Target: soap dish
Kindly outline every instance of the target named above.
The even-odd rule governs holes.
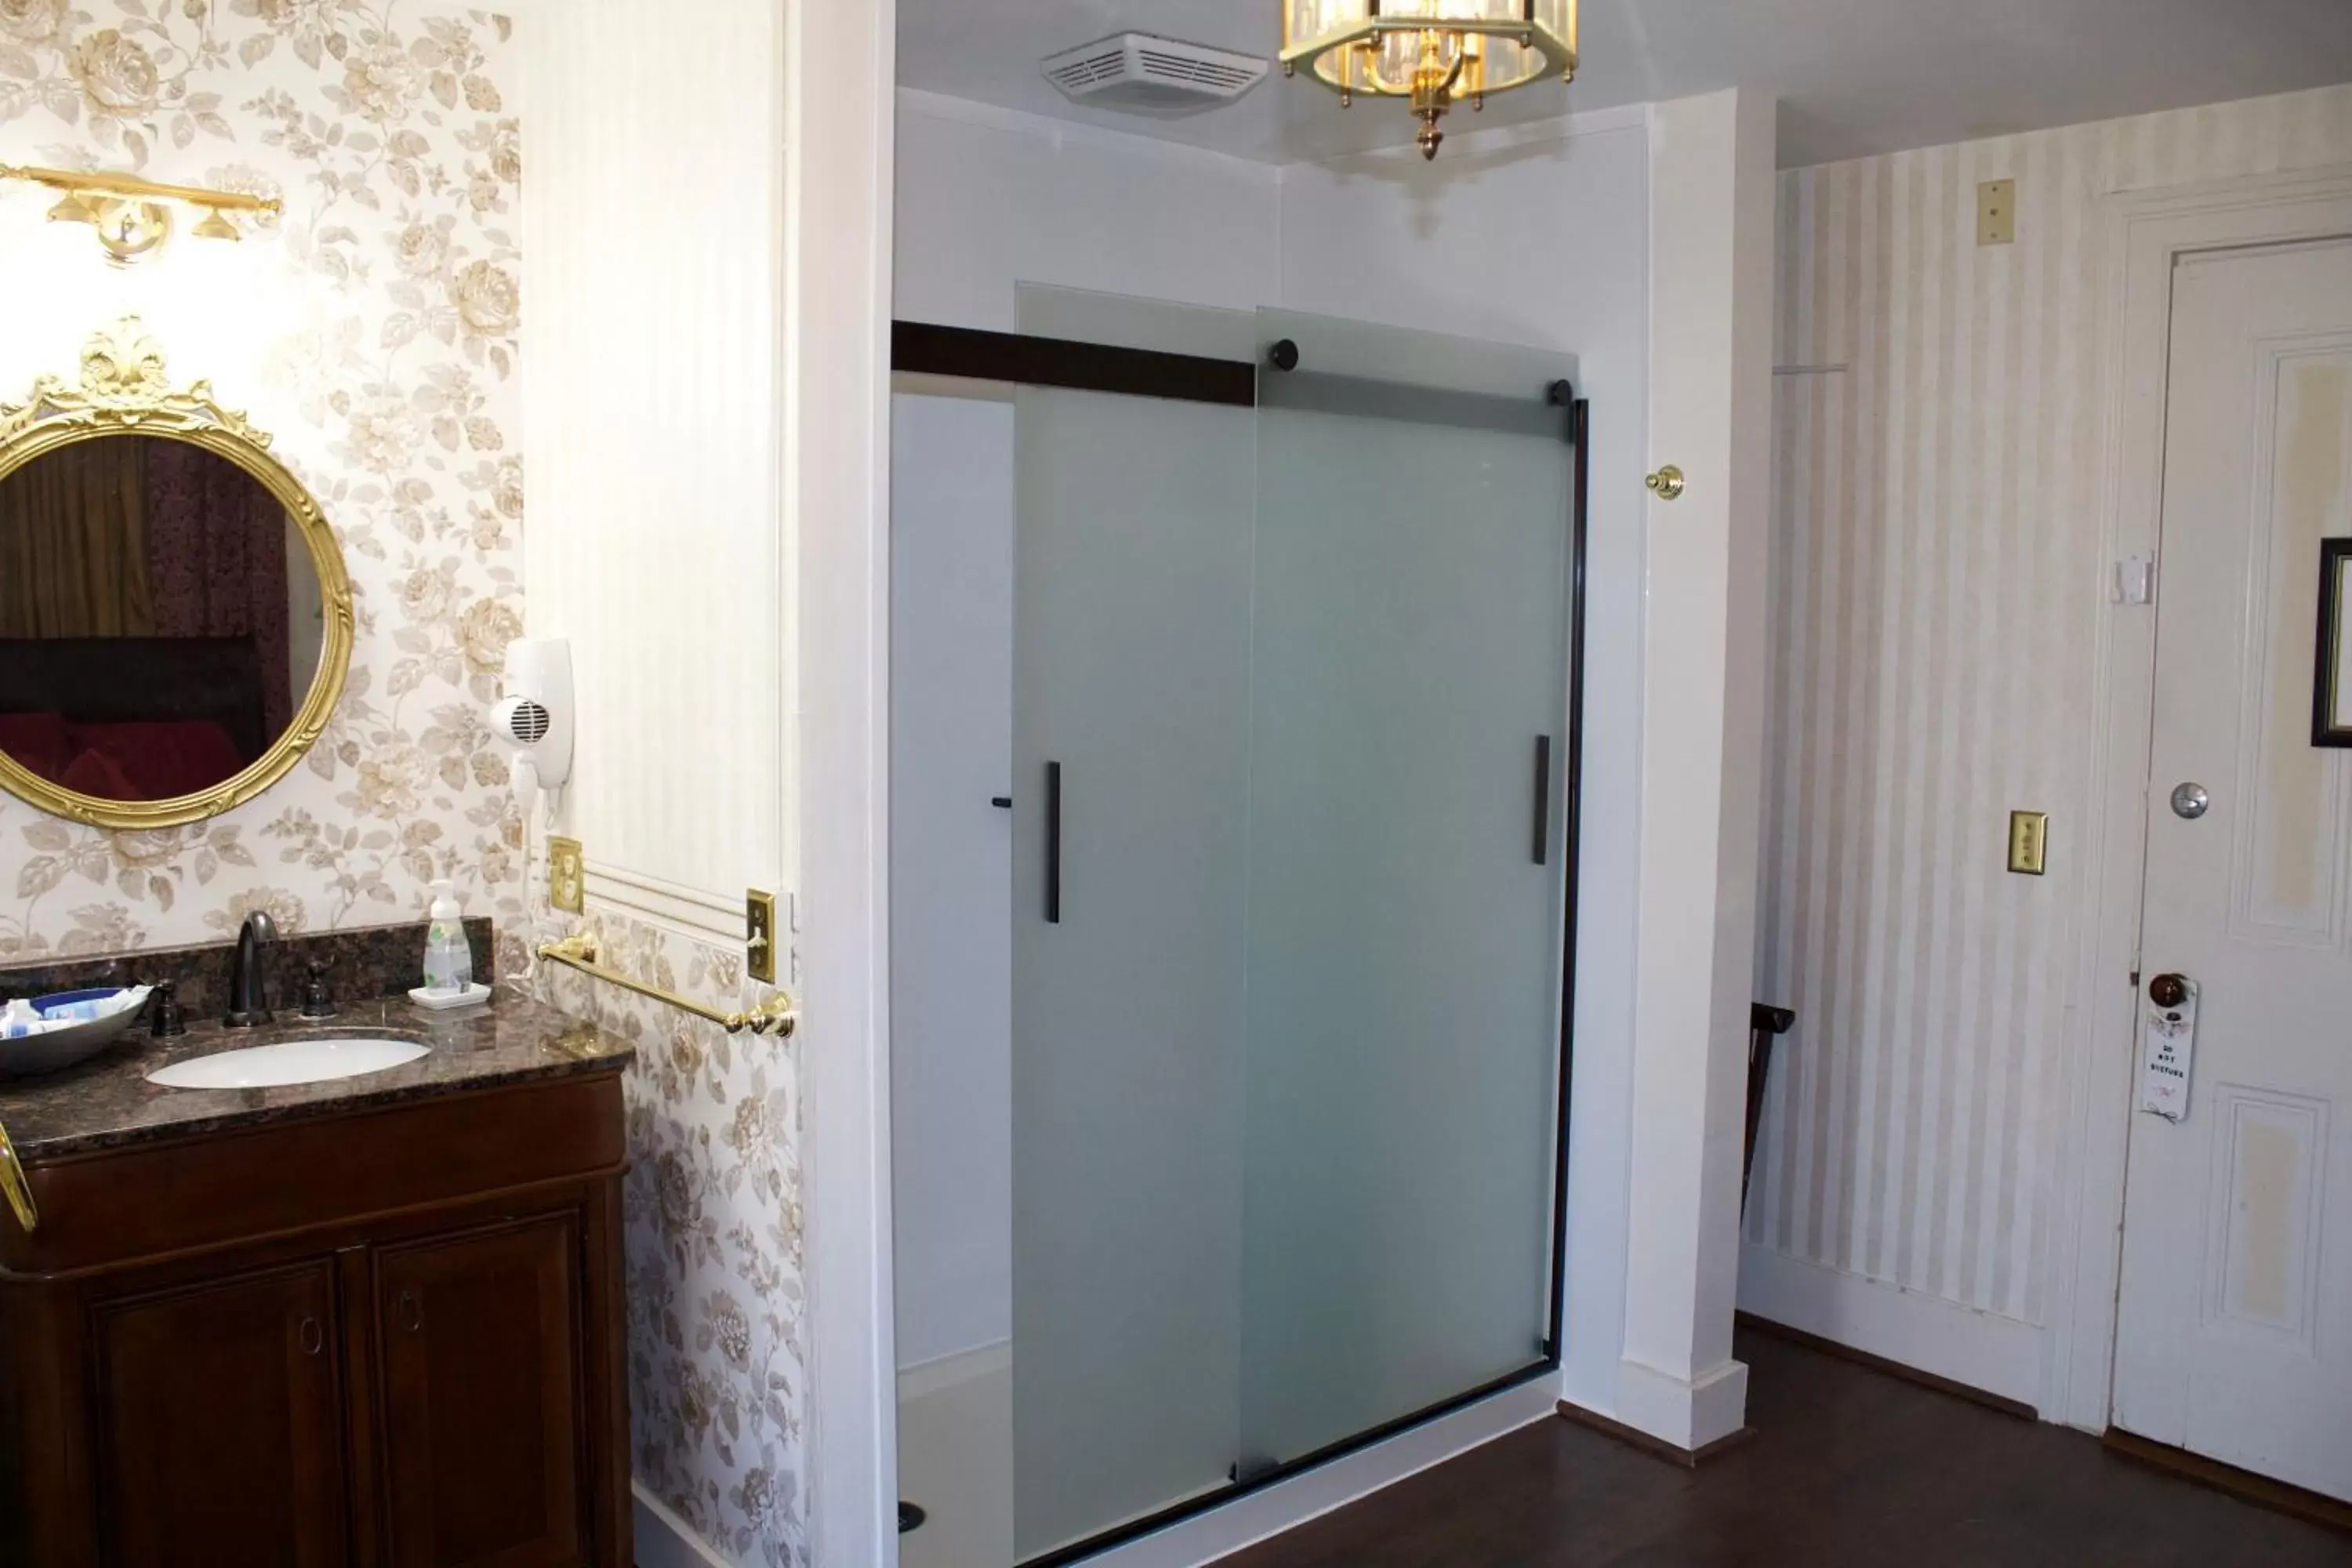
[[[492,998],[493,991],[489,985],[475,983],[463,992],[436,994],[422,988],[412,989],[407,994],[414,1004],[427,1010],[443,1011],[468,1007],[487,1003]]]

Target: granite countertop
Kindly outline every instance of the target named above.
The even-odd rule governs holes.
[[[624,1068],[635,1056],[630,1045],[536,1002],[503,993],[486,1005],[448,1013],[429,1013],[404,998],[345,1004],[335,1019],[313,1023],[282,1011],[274,1026],[232,1031],[214,1021],[192,1025],[186,1036],[155,1041],[141,1025],[89,1064],[49,1077],[0,1084],[0,1121],[24,1163],[162,1139],[183,1138],[304,1117],[341,1114],[429,1097]],[[412,1040],[430,1047],[429,1055],[399,1067],[353,1079],[269,1089],[193,1090],[151,1085],[145,1075],[167,1065],[218,1052],[319,1037],[382,1037]]]

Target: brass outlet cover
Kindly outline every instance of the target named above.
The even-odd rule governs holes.
[[[746,895],[746,970],[751,979],[772,984],[776,979],[776,900],[772,893],[752,889]]]
[[[548,843],[549,902],[556,911],[578,915],[584,910],[584,858],[582,844],[572,838],[551,836]]]
[[[2015,238],[2015,215],[2016,184],[2012,178],[1981,183],[1979,186],[1978,244],[1981,247],[2012,244]]]
[[[2013,811],[2010,820],[2008,870],[2014,874],[2040,876],[2045,873],[2047,839],[2047,814],[2038,812]]]

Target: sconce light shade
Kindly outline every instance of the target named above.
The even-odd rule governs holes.
[[[206,216],[189,231],[194,237],[213,239],[223,239],[234,242],[240,241],[243,237],[240,229],[216,208],[207,209]]]
[[[173,229],[173,209],[160,202],[108,197],[95,199],[93,208],[100,243],[110,264],[123,268],[161,253],[169,243]]]
[[[75,222],[91,224],[96,223],[96,213],[79,195],[68,193],[53,205],[47,215],[51,222]]]

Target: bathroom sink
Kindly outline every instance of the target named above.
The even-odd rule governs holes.
[[[348,1079],[386,1070],[428,1055],[428,1047],[415,1042],[383,1038],[303,1039],[277,1045],[232,1050],[179,1062],[147,1075],[148,1082],[177,1089],[211,1089],[282,1087]]]

